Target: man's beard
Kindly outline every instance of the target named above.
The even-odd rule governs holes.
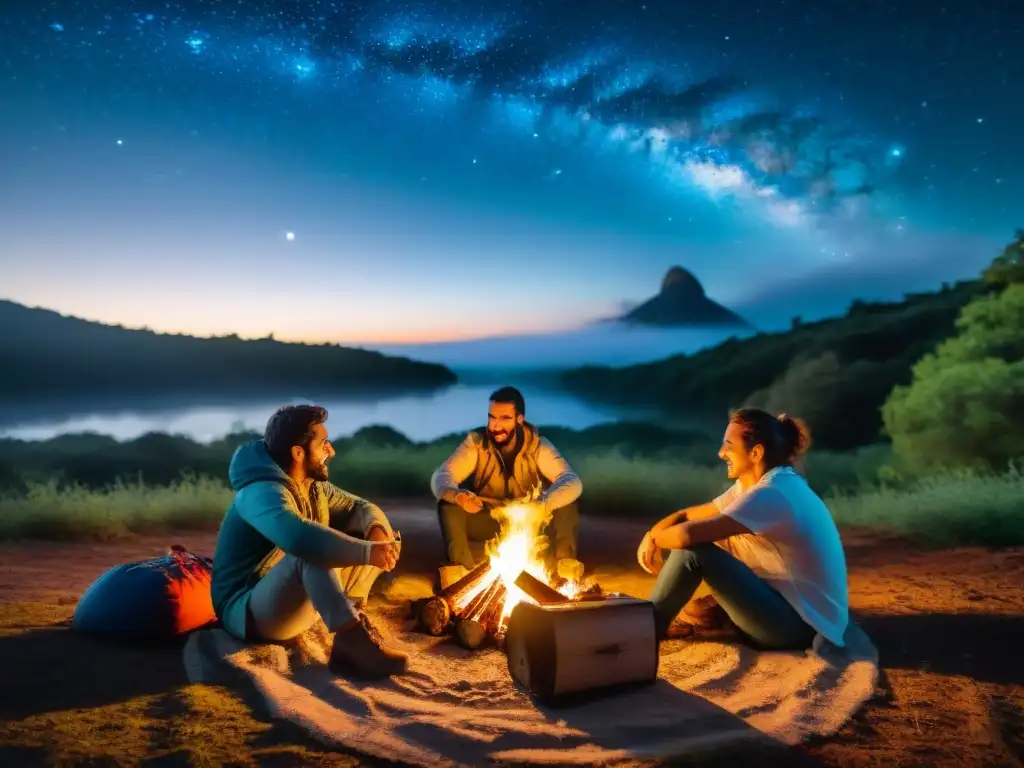
[[[518,431],[517,428],[513,430],[508,430],[488,431],[490,439],[496,444],[504,447],[509,445],[515,437]]]
[[[318,463],[311,462],[307,457],[305,472],[306,475],[316,481],[327,481],[329,476],[329,471],[326,464],[326,461]]]
[[[502,430],[494,431],[488,430],[489,437],[493,443],[503,451],[513,450],[513,446],[517,445],[516,441],[521,437],[522,433],[521,427],[517,426],[511,430]],[[496,437],[500,435],[503,439],[500,440]]]

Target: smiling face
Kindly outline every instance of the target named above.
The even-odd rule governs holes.
[[[304,476],[316,481],[327,481],[329,476],[327,464],[336,454],[329,440],[327,431],[323,424],[317,424],[313,426],[311,439],[307,449],[300,446],[292,446],[292,456],[294,460],[302,469]]]
[[[504,446],[508,444],[514,434],[515,428],[523,422],[523,415],[517,413],[515,405],[511,403],[491,402],[489,406],[487,431],[492,441],[499,446]]]
[[[743,481],[757,478],[759,474],[759,469],[763,456],[763,446],[755,445],[749,451],[744,445],[743,426],[732,421],[726,429],[718,456],[726,463],[728,478]]]

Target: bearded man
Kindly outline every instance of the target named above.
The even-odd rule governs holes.
[[[326,431],[327,409],[314,405],[299,405],[280,408],[269,420],[263,438],[239,446],[229,464],[229,480],[235,496],[218,533],[213,566],[212,595],[215,612],[225,630],[242,641],[281,642],[291,640],[310,627],[318,615],[334,637],[328,665],[332,673],[369,680],[405,672],[408,656],[389,647],[361,609],[376,578],[396,565],[401,546],[381,508],[330,484],[327,463],[336,455]]]
[[[493,514],[494,507],[527,498],[539,487],[537,500],[551,516],[546,531],[558,573],[565,578],[578,578],[583,571],[576,554],[579,517],[578,500],[582,492],[581,480],[550,441],[542,437],[536,427],[525,420],[526,408],[523,396],[515,387],[502,387],[490,395],[487,426],[470,432],[454,452],[432,475],[431,488],[438,503],[438,517],[449,563],[471,569],[476,565],[469,541],[488,541],[500,534],[500,524]]]

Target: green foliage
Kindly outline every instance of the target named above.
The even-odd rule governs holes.
[[[95,489],[119,482],[165,485],[179,479],[183,473],[226,479],[231,455],[240,443],[259,437],[258,433],[238,432],[209,443],[200,443],[183,436],[151,432],[128,442],[97,434],[67,434],[43,441],[0,440],[0,489],[16,490],[27,482],[55,482]],[[375,425],[363,428],[351,436],[334,439],[337,456],[332,463],[332,473],[362,493],[417,497],[429,492],[429,475],[465,436],[458,432],[427,443],[415,443],[391,427]],[[542,434],[552,440],[571,461],[591,454],[614,452],[628,458],[656,458],[666,460],[690,460],[716,465],[717,442],[702,433],[671,430],[654,424],[615,422],[580,430],[540,426]]]
[[[998,293],[979,297],[965,306],[956,322],[957,334],[949,339],[937,350],[935,355],[943,364],[958,362],[976,362],[991,358],[1013,363],[1024,358],[1024,283],[1011,285]]]
[[[677,414],[712,414],[719,419],[738,404],[756,402],[806,418],[811,427],[818,447],[842,451],[880,441],[882,434],[880,407],[895,385],[910,383],[912,365],[955,331],[955,320],[963,307],[972,299],[991,289],[978,280],[947,287],[936,293],[912,295],[901,302],[858,302],[845,317],[794,325],[790,331],[772,334],[762,333],[743,339],[733,338],[713,348],[650,363],[620,368],[590,366],[569,371],[563,377],[564,385],[581,396],[614,402],[652,405]]]
[[[46,310],[29,308],[9,301],[0,301],[0,398],[26,397],[38,398],[91,394],[116,395],[166,393],[243,393],[258,394],[313,382],[327,392],[374,390],[430,389],[455,383],[457,377],[444,366],[329,344],[284,343],[272,339],[242,340],[236,335],[208,338],[131,329],[85,321]]]
[[[831,494],[825,499],[833,516],[840,524],[879,530],[888,530],[906,535],[923,543],[936,546],[1014,546],[1024,543],[1024,473],[1013,469],[1001,474],[968,471],[950,472],[924,476],[901,490],[881,486]]]
[[[843,367],[838,357],[834,352],[829,351],[817,357],[809,357],[801,355],[794,359],[788,369],[769,387],[754,393],[747,398],[743,405],[762,408],[776,414],[783,413],[798,414],[813,427],[817,426],[814,435],[817,440],[828,443],[834,440],[831,434],[821,435],[820,430],[829,426],[828,416],[836,411],[839,406],[843,391]]]
[[[721,490],[725,482],[722,465],[717,457],[718,441],[700,433],[675,431],[654,424],[615,422],[580,430],[541,427],[541,433],[551,439],[582,477],[587,487],[584,504],[590,514],[663,514],[681,504],[701,502]],[[226,483],[229,461],[237,446],[258,436],[243,431],[209,443],[197,443],[185,437],[154,433],[125,442],[94,434],[64,435],[45,441],[0,440],[0,491],[10,497],[23,496],[27,488],[74,489],[104,492],[109,488],[164,487],[185,477],[213,477],[216,483]],[[428,443],[416,443],[391,428],[369,427],[334,442],[338,455],[331,464],[331,479],[348,490],[372,499],[430,499],[429,477],[464,436],[459,432]],[[809,481],[820,492],[875,483],[880,468],[890,460],[888,449],[877,447],[840,455],[816,450],[808,461]]]
[[[979,297],[965,307],[956,323],[958,334],[945,342],[932,354],[924,356],[913,368],[913,379],[908,385],[895,388],[882,410],[886,430],[892,439],[894,450],[908,464],[924,467],[974,467],[1003,468],[1010,462],[1024,457],[1024,433],[1019,426],[1024,423],[1024,282],[1011,285],[998,294]]]
[[[103,489],[87,489],[80,486],[63,486],[54,481],[31,484],[25,494],[0,496],[0,539],[93,540],[115,539],[143,533],[170,532],[192,528],[217,527],[231,500],[231,493],[224,483],[208,478],[187,476],[167,486],[118,483]]]
[[[885,449],[875,447],[861,452],[835,455],[814,452],[809,458],[807,470],[811,484],[824,494],[837,523],[908,534],[926,543],[1006,545],[1024,544],[1024,475],[1014,470],[1001,475],[966,472],[918,478],[902,477],[888,468]],[[29,483],[25,493],[0,494],[0,539],[99,540],[194,528],[215,529],[233,498],[224,481],[198,476],[187,476],[167,486],[120,482],[104,488],[92,489],[52,481]],[[722,469],[663,459],[626,458],[613,450],[577,456],[574,463],[585,484],[583,511],[585,516],[611,515],[652,520],[675,509],[709,500],[728,484]],[[402,496],[415,496],[428,505],[422,484],[446,451],[440,445],[399,448],[369,446],[347,455],[345,462],[334,467],[335,482],[385,505]],[[889,482],[877,481],[885,474]]]
[[[1024,229],[1017,229],[1015,238],[991,264],[983,274],[983,279],[986,283],[998,287],[1024,283]]]

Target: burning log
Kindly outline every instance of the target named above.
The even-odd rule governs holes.
[[[600,585],[596,581],[588,584],[579,590],[574,599],[578,601],[585,600],[593,600],[604,599],[606,596]]]
[[[499,591],[503,586],[502,581],[500,577],[496,577],[491,584],[472,599],[462,610],[458,612],[461,617],[475,620],[488,606],[492,602]]]
[[[482,612],[478,621],[491,633],[496,635],[500,629],[500,624],[507,597],[508,591],[503,582],[499,579],[499,588],[496,594],[493,596],[488,605]]]
[[[541,581],[523,569],[515,581],[515,585],[538,604],[560,603],[569,602],[569,598]]]
[[[436,595],[424,601],[419,605],[418,617],[420,625],[430,634],[436,636],[443,634],[457,614],[456,607],[465,595],[473,590],[490,572],[490,562],[487,558],[461,578],[443,589]]]
[[[447,600],[450,605],[458,603],[461,597],[470,591],[484,578],[488,575],[491,569],[490,559],[486,558],[464,576],[441,591],[438,596]]]

